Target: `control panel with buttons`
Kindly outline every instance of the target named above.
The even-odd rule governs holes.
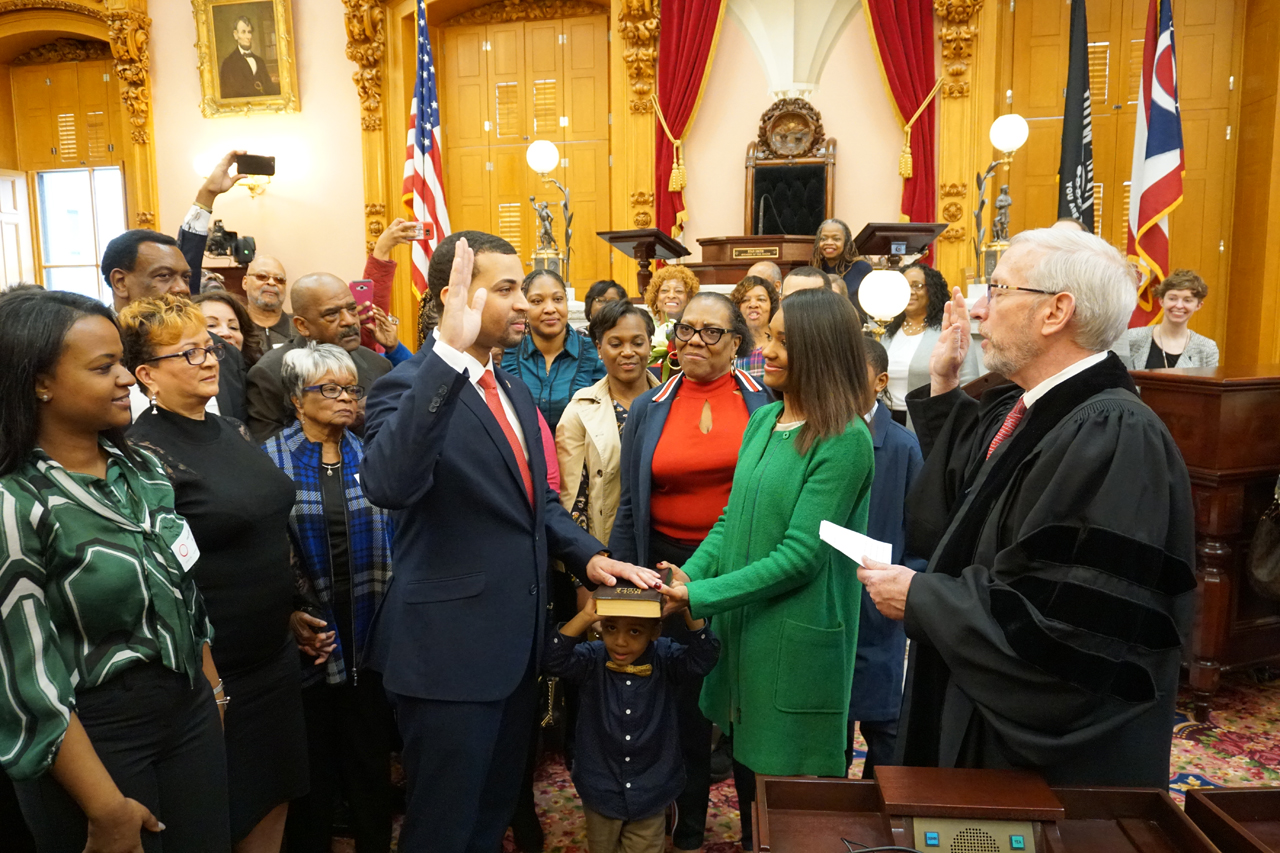
[[[911,835],[918,850],[942,853],[1036,853],[1034,828],[1031,822],[978,819],[961,819],[918,816],[911,819]]]

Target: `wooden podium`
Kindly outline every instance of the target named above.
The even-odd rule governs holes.
[[[1193,789],[1188,792],[1185,807],[1186,814],[1223,853],[1277,853],[1280,849],[1280,788],[1274,787],[1206,788]]]
[[[757,796],[754,814],[756,850],[762,853],[843,853],[867,848],[972,853],[1175,853],[1218,853],[1217,849],[1162,789],[1048,787],[1040,777],[1024,771],[886,767],[876,767],[876,780],[757,776]]]
[[[1184,650],[1195,700],[1195,718],[1205,720],[1223,670],[1280,659],[1280,602],[1255,594],[1246,576],[1251,539],[1261,514],[1272,500],[1280,465],[1280,365],[1135,371],[1131,374],[1144,400],[1164,421],[1183,456],[1191,477],[1195,514],[1197,594],[1197,614],[1189,649]]]
[[[637,280],[638,294],[643,299],[652,275],[650,265],[652,260],[657,259],[668,261],[687,256],[691,253],[685,246],[660,230],[651,228],[596,233],[614,248],[638,262]]]
[[[794,235],[757,235],[750,236],[700,238],[696,241],[702,248],[702,262],[686,264],[698,277],[700,284],[720,284],[735,285],[744,277],[751,266],[760,261],[772,261],[780,267],[784,277],[793,269],[811,264],[814,236]]]

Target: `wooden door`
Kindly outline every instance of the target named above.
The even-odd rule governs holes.
[[[57,146],[53,102],[51,95],[53,80],[48,71],[49,66],[21,66],[12,68],[12,93],[15,110],[16,136],[20,169],[26,170],[39,170],[55,168]]]
[[[28,199],[27,177],[23,171],[0,170],[0,284],[5,286],[23,282],[32,283],[37,281],[31,237],[31,220]]]

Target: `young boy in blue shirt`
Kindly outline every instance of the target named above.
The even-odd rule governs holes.
[[[719,642],[703,620],[694,620],[686,610],[684,617],[693,637],[687,646],[661,636],[661,619],[614,616],[597,617],[594,597],[581,612],[548,638],[545,671],[581,686],[572,777],[584,807],[590,853],[662,853],[665,847],[666,808],[684,788],[685,776],[676,713],[676,686],[682,678],[706,676],[718,660]],[[583,635],[598,619],[602,640],[583,642]]]

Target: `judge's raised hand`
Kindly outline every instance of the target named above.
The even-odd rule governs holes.
[[[916,572],[908,567],[883,563],[864,557],[857,574],[880,613],[889,618],[900,621],[904,618],[906,602],[910,584]]]
[[[941,326],[941,332],[930,358],[931,395],[935,396],[949,391],[959,386],[959,378],[961,367],[967,355],[971,342],[969,311],[958,287],[953,289],[951,300],[945,305]]]
[[[660,579],[658,573],[650,569],[612,559],[602,552],[592,557],[586,566],[587,578],[596,585],[615,586],[618,578],[630,581],[638,587],[644,589],[659,587]]]
[[[468,305],[468,296],[475,259],[474,251],[467,245],[466,238],[457,240],[448,286],[442,295],[443,305],[438,330],[440,340],[459,351],[465,351],[475,344],[480,332],[483,308],[487,299],[488,291],[480,287]]]

